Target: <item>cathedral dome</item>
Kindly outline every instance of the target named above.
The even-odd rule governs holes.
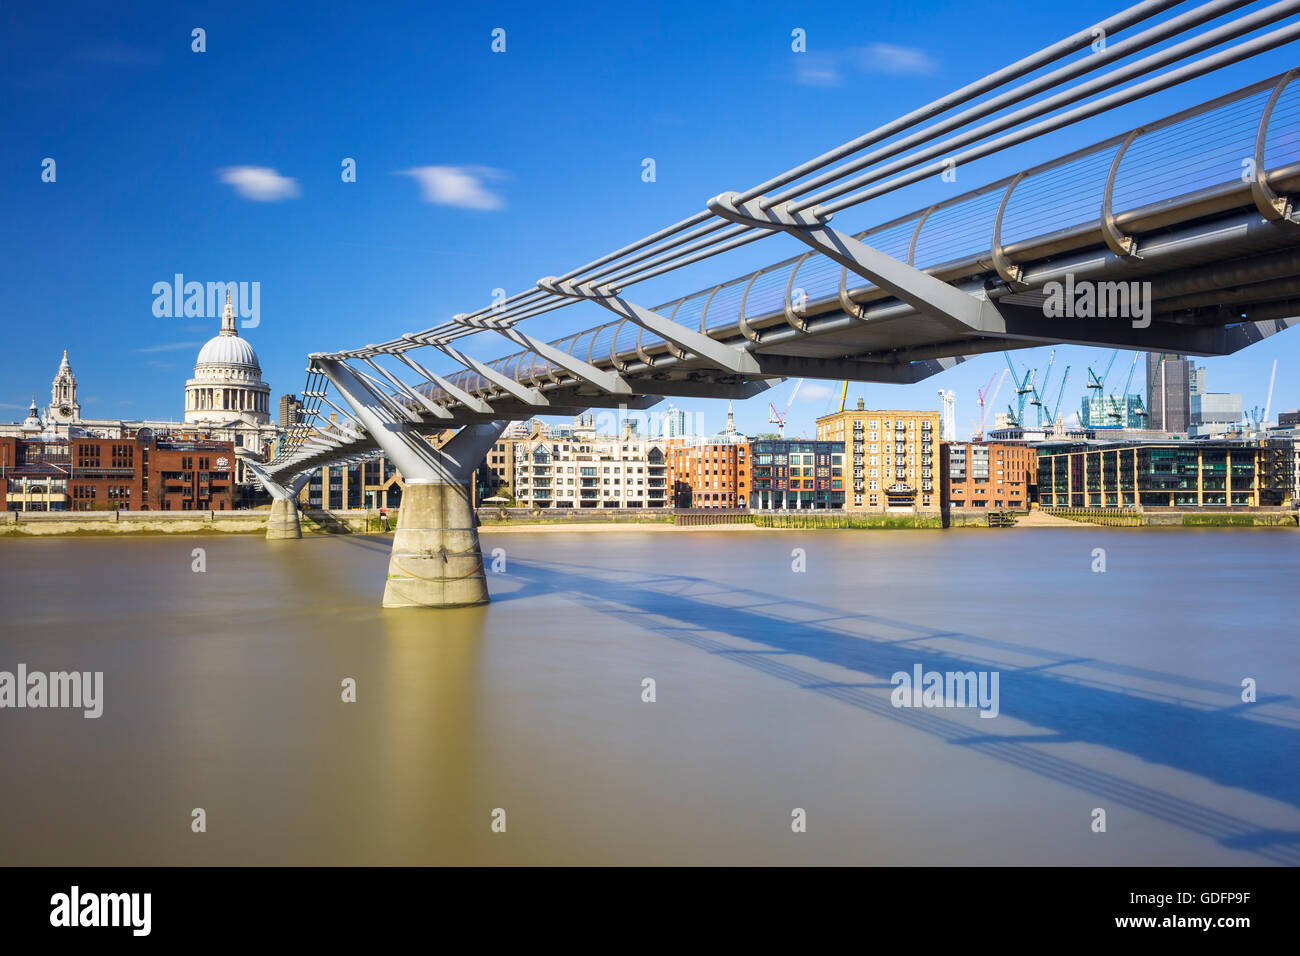
[[[186,384],[186,401],[185,422],[190,423],[229,423],[242,422],[255,425],[269,424],[269,386],[261,380],[260,364],[252,346],[238,335],[235,316],[228,291],[220,333],[204,344],[197,357],[194,375]]]
[[[246,340],[233,335],[219,334],[208,341],[199,352],[196,364],[196,370],[205,366],[238,366],[260,372],[260,364],[253,348]]]

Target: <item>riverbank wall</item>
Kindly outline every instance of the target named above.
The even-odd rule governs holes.
[[[480,508],[476,515],[484,530],[592,530],[616,527],[695,530],[733,528],[816,530],[972,529],[989,527],[988,512],[978,509],[956,509],[912,515],[812,512],[667,511],[659,509],[541,510]],[[245,511],[131,512],[0,512],[0,537],[21,536],[153,534],[265,534],[270,511],[264,509]],[[1017,522],[1029,527],[1068,527],[1201,528],[1213,527],[1300,528],[1295,510],[1193,511],[1118,509],[1046,509],[1016,516]],[[384,533],[395,528],[399,509],[390,510],[385,521],[375,510],[306,510],[300,513],[303,535]]]
[[[0,512],[0,536],[23,536],[155,534],[265,534],[270,513],[269,509],[242,511],[156,511]],[[365,533],[383,531],[376,512],[359,511],[305,511],[300,514],[303,534]],[[390,528],[395,521],[395,513],[389,521]]]

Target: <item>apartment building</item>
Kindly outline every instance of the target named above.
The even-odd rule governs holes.
[[[669,465],[669,476],[673,506],[681,508],[745,508],[749,506],[750,480],[750,444],[742,438],[724,440],[725,435],[712,438],[671,438],[666,442]]]
[[[517,440],[513,443],[513,496],[519,506],[542,508],[670,508],[669,465],[665,442],[636,437],[629,428],[620,436],[597,436],[592,427],[575,426],[570,437],[545,437]]]
[[[940,411],[890,410],[866,410],[860,398],[855,408],[816,419],[817,439],[843,443],[848,474],[844,508],[847,512],[910,513],[939,510],[941,502],[940,466],[938,460],[940,425]]]
[[[751,482],[750,507],[757,510],[842,510],[845,502],[844,447],[841,442],[821,441],[755,439],[750,446],[750,466]]]
[[[1024,444],[1001,443],[945,442],[941,458],[943,503],[950,507],[1019,510],[1028,510],[1036,480],[1038,456],[1035,450]]]

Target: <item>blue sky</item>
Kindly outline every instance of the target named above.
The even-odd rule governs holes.
[[[173,278],[261,282],[261,326],[247,331],[275,395],[302,389],[307,351],[353,347],[431,325],[488,303],[495,287],[513,293],[696,211],[710,195],[755,183],[1116,11],[1119,2],[1016,6],[969,0],[902,4],[795,3],[515,4],[254,4],[6,5],[0,13],[0,175],[0,274],[8,331],[0,359],[0,420],[20,419],[33,390],[43,405],[63,347],[69,349],[86,417],[179,417],[195,354],[218,321],[154,316],[152,285]],[[1000,159],[963,169],[965,188],[1288,68],[1296,51],[1284,48]],[[1263,404],[1272,360],[1280,360],[1273,411],[1300,405],[1294,374],[1300,337],[1294,330],[1233,357],[1206,360],[1212,391],[1243,391],[1247,406]],[[937,389],[955,389],[960,432],[976,414],[975,391],[1004,366],[998,353],[910,387],[850,384],[870,407],[938,407]],[[791,255],[795,241],[778,236],[636,293],[651,305]],[[809,383],[792,408],[789,433],[799,434],[838,400],[838,383]],[[844,214],[843,223],[860,229],[926,204],[924,189]],[[1064,348],[1057,362],[1074,366],[1063,406],[1077,410],[1087,366],[1109,357],[1097,350]],[[784,406],[791,384],[737,406],[738,425],[750,433],[767,430],[768,399]],[[582,305],[534,326],[545,335],[602,322],[601,311]],[[676,401],[720,428],[726,403]],[[500,355],[501,346],[489,339],[471,349],[483,359]],[[794,28],[806,30],[808,53],[790,51]],[[356,159],[357,182],[340,181],[343,158]],[[491,52],[492,29],[506,30],[506,53]],[[45,157],[56,159],[56,182],[40,181]],[[1045,349],[1017,355],[1018,364],[1047,362]],[[206,31],[206,53],[190,50],[195,27]],[[865,62],[859,50],[883,43],[892,49]],[[1122,352],[1111,380],[1122,383],[1130,359]],[[656,162],[656,182],[641,181],[645,157]]]

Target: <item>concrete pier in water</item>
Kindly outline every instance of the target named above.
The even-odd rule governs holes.
[[[394,537],[383,601],[384,607],[457,607],[487,603],[489,598],[475,515],[470,502],[469,485],[439,482],[415,482],[406,484]]]
[[[295,501],[288,498],[273,498],[270,513],[268,518],[266,536],[267,540],[296,539],[302,537],[299,513]]]

